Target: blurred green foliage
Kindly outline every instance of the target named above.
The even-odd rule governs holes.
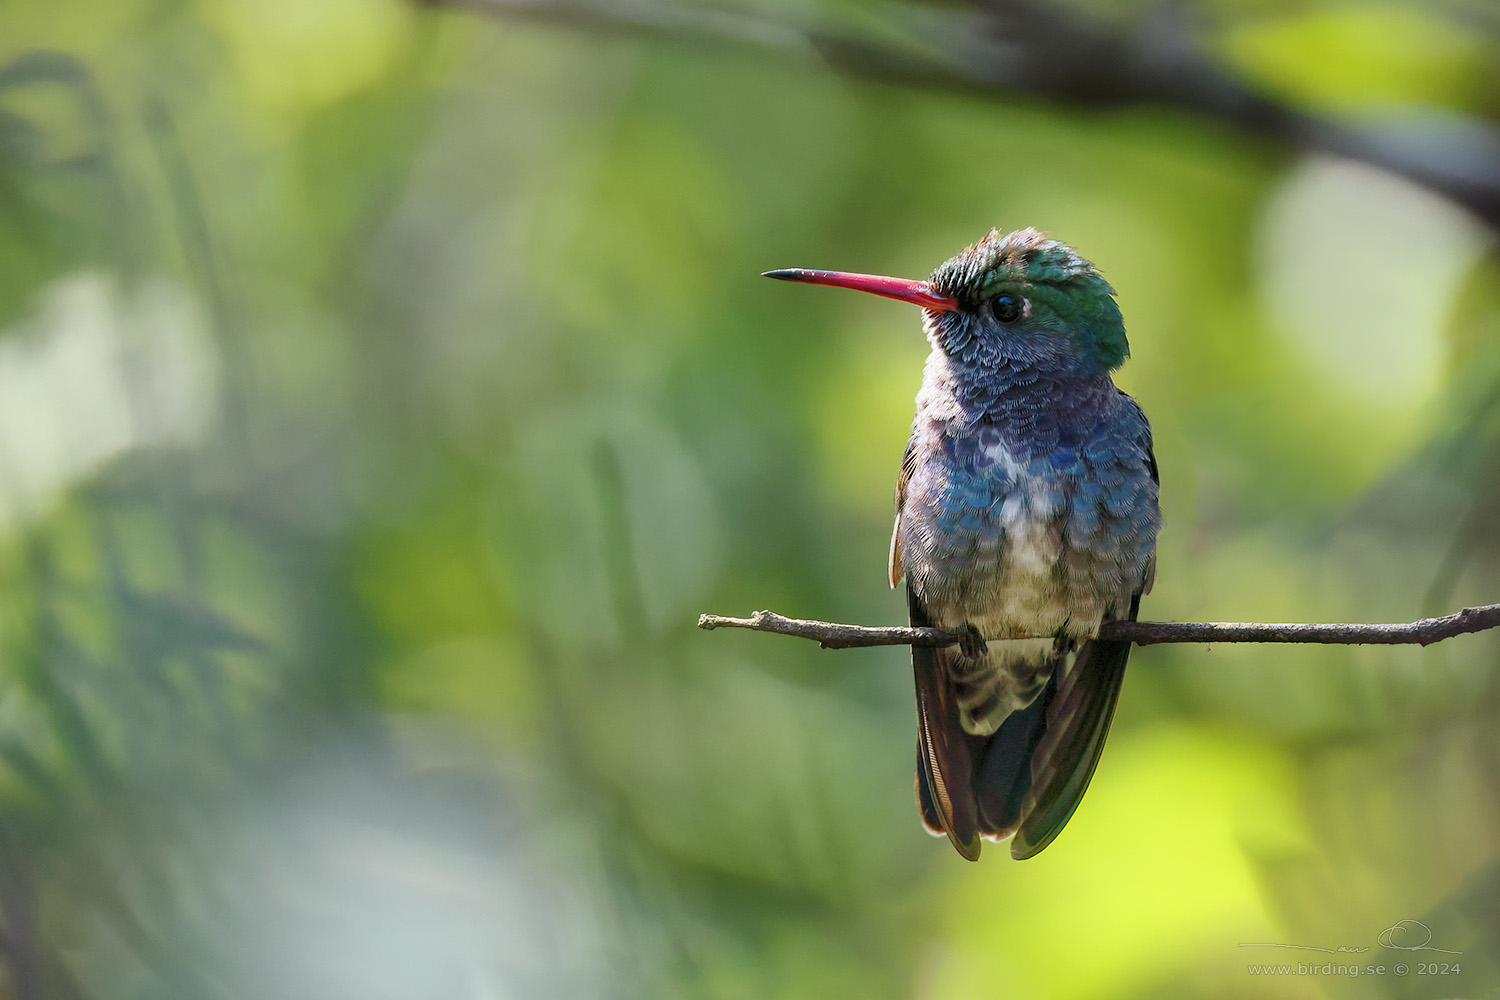
[[[1367,997],[1492,996],[1500,990],[1500,673],[1492,634],[1427,648],[1155,647],[1138,651],[1096,785],[1062,840],[1036,861],[966,864],[921,832],[911,797],[912,707],[906,655],[895,649],[827,653],[786,639],[694,630],[698,612],[757,609],[867,623],[902,620],[883,578],[893,480],[926,347],[907,308],[760,281],[771,266],[820,266],[920,276],[992,226],[1041,226],[1082,249],[1117,286],[1136,355],[1121,377],[1154,421],[1166,517],[1151,619],[1392,620],[1500,597],[1500,275],[1491,234],[1426,193],[1358,166],[1289,158],[1198,121],[1145,111],[1103,117],[851,83],[819,69],[361,0],[25,1],[0,7],[0,917],[10,997]],[[1238,71],[1311,108],[1491,114],[1500,49],[1477,4],[1207,3],[1206,43]],[[1463,967],[1451,976],[1250,975],[1248,965],[1330,957],[1241,943],[1370,948],[1338,961],[1392,961],[1379,932],[1420,918]]]

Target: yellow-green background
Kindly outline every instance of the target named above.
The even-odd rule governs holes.
[[[913,707],[902,649],[825,652],[790,638],[695,630],[698,613],[755,610],[868,623],[900,622],[904,603],[883,582],[893,482],[926,349],[914,310],[883,300],[763,281],[768,267],[813,266],[920,276],[992,227],[1038,226],[1081,248],[1118,288],[1135,356],[1119,376],[1155,425],[1165,521],[1150,619],[1395,620],[1498,599],[1500,300],[1491,234],[1435,196],[1363,166],[1290,154],[1198,119],[1150,109],[1103,115],[852,82],[804,60],[520,24],[375,0],[23,0],[0,6],[0,903],[10,997],[1032,998],[1493,996],[1500,987],[1500,689],[1495,636],[1462,637],[1428,649],[1166,645],[1136,651],[1108,750],[1081,810],[1053,848],[1022,865],[994,846],[973,866],[921,831],[912,801]],[[1301,108],[1368,121],[1500,115],[1500,28],[1478,3],[1198,3],[1198,41],[1226,67]],[[1241,943],[1350,947],[1341,964],[1455,959],[1380,948],[1376,936],[1401,919],[1422,919],[1462,966],[1447,977],[1251,976],[1249,964],[1331,958]],[[1142,7],[1094,5],[1129,26]],[[879,17],[832,5],[818,16]]]

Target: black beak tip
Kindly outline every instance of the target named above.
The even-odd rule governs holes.
[[[776,269],[763,272],[762,276],[779,280],[784,280],[795,281],[800,279],[805,273],[803,269]]]

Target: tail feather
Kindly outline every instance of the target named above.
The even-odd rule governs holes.
[[[991,737],[970,737],[976,745],[974,755],[978,765],[974,771],[973,784],[979,804],[982,836],[1000,841],[1015,832],[1022,819],[1023,804],[1032,784],[1030,764],[1035,748],[1043,735],[1046,709],[1054,691],[1054,685],[1049,682],[1037,699],[1025,709],[1012,713]]]
[[[950,662],[957,654],[955,650],[913,647],[919,717],[919,732],[916,792],[924,824],[936,834],[946,834],[960,854],[971,861],[979,858],[980,838],[1000,840],[1013,835],[1010,854],[1019,860],[1032,857],[1047,847],[1070,820],[1088,786],[1099,760],[1117,703],[1131,644],[1095,640],[1082,643],[1074,657],[1060,656],[1044,689],[1028,707],[1012,712],[993,734],[977,736],[963,731]],[[909,609],[914,626],[931,623],[909,585]]]
[[[916,757],[916,793],[922,821],[926,829],[935,836],[945,836],[947,828],[938,807],[930,768],[927,762],[927,756],[919,739]]]

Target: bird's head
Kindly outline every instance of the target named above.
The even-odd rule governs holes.
[[[768,277],[857,289],[923,306],[925,328],[934,345],[961,365],[982,367],[1008,361],[1032,367],[1099,375],[1119,367],[1128,355],[1128,342],[1113,290],[1091,263],[1070,247],[1030,228],[1003,235],[996,229],[937,268],[926,281],[837,272],[794,269],[765,272]]]

